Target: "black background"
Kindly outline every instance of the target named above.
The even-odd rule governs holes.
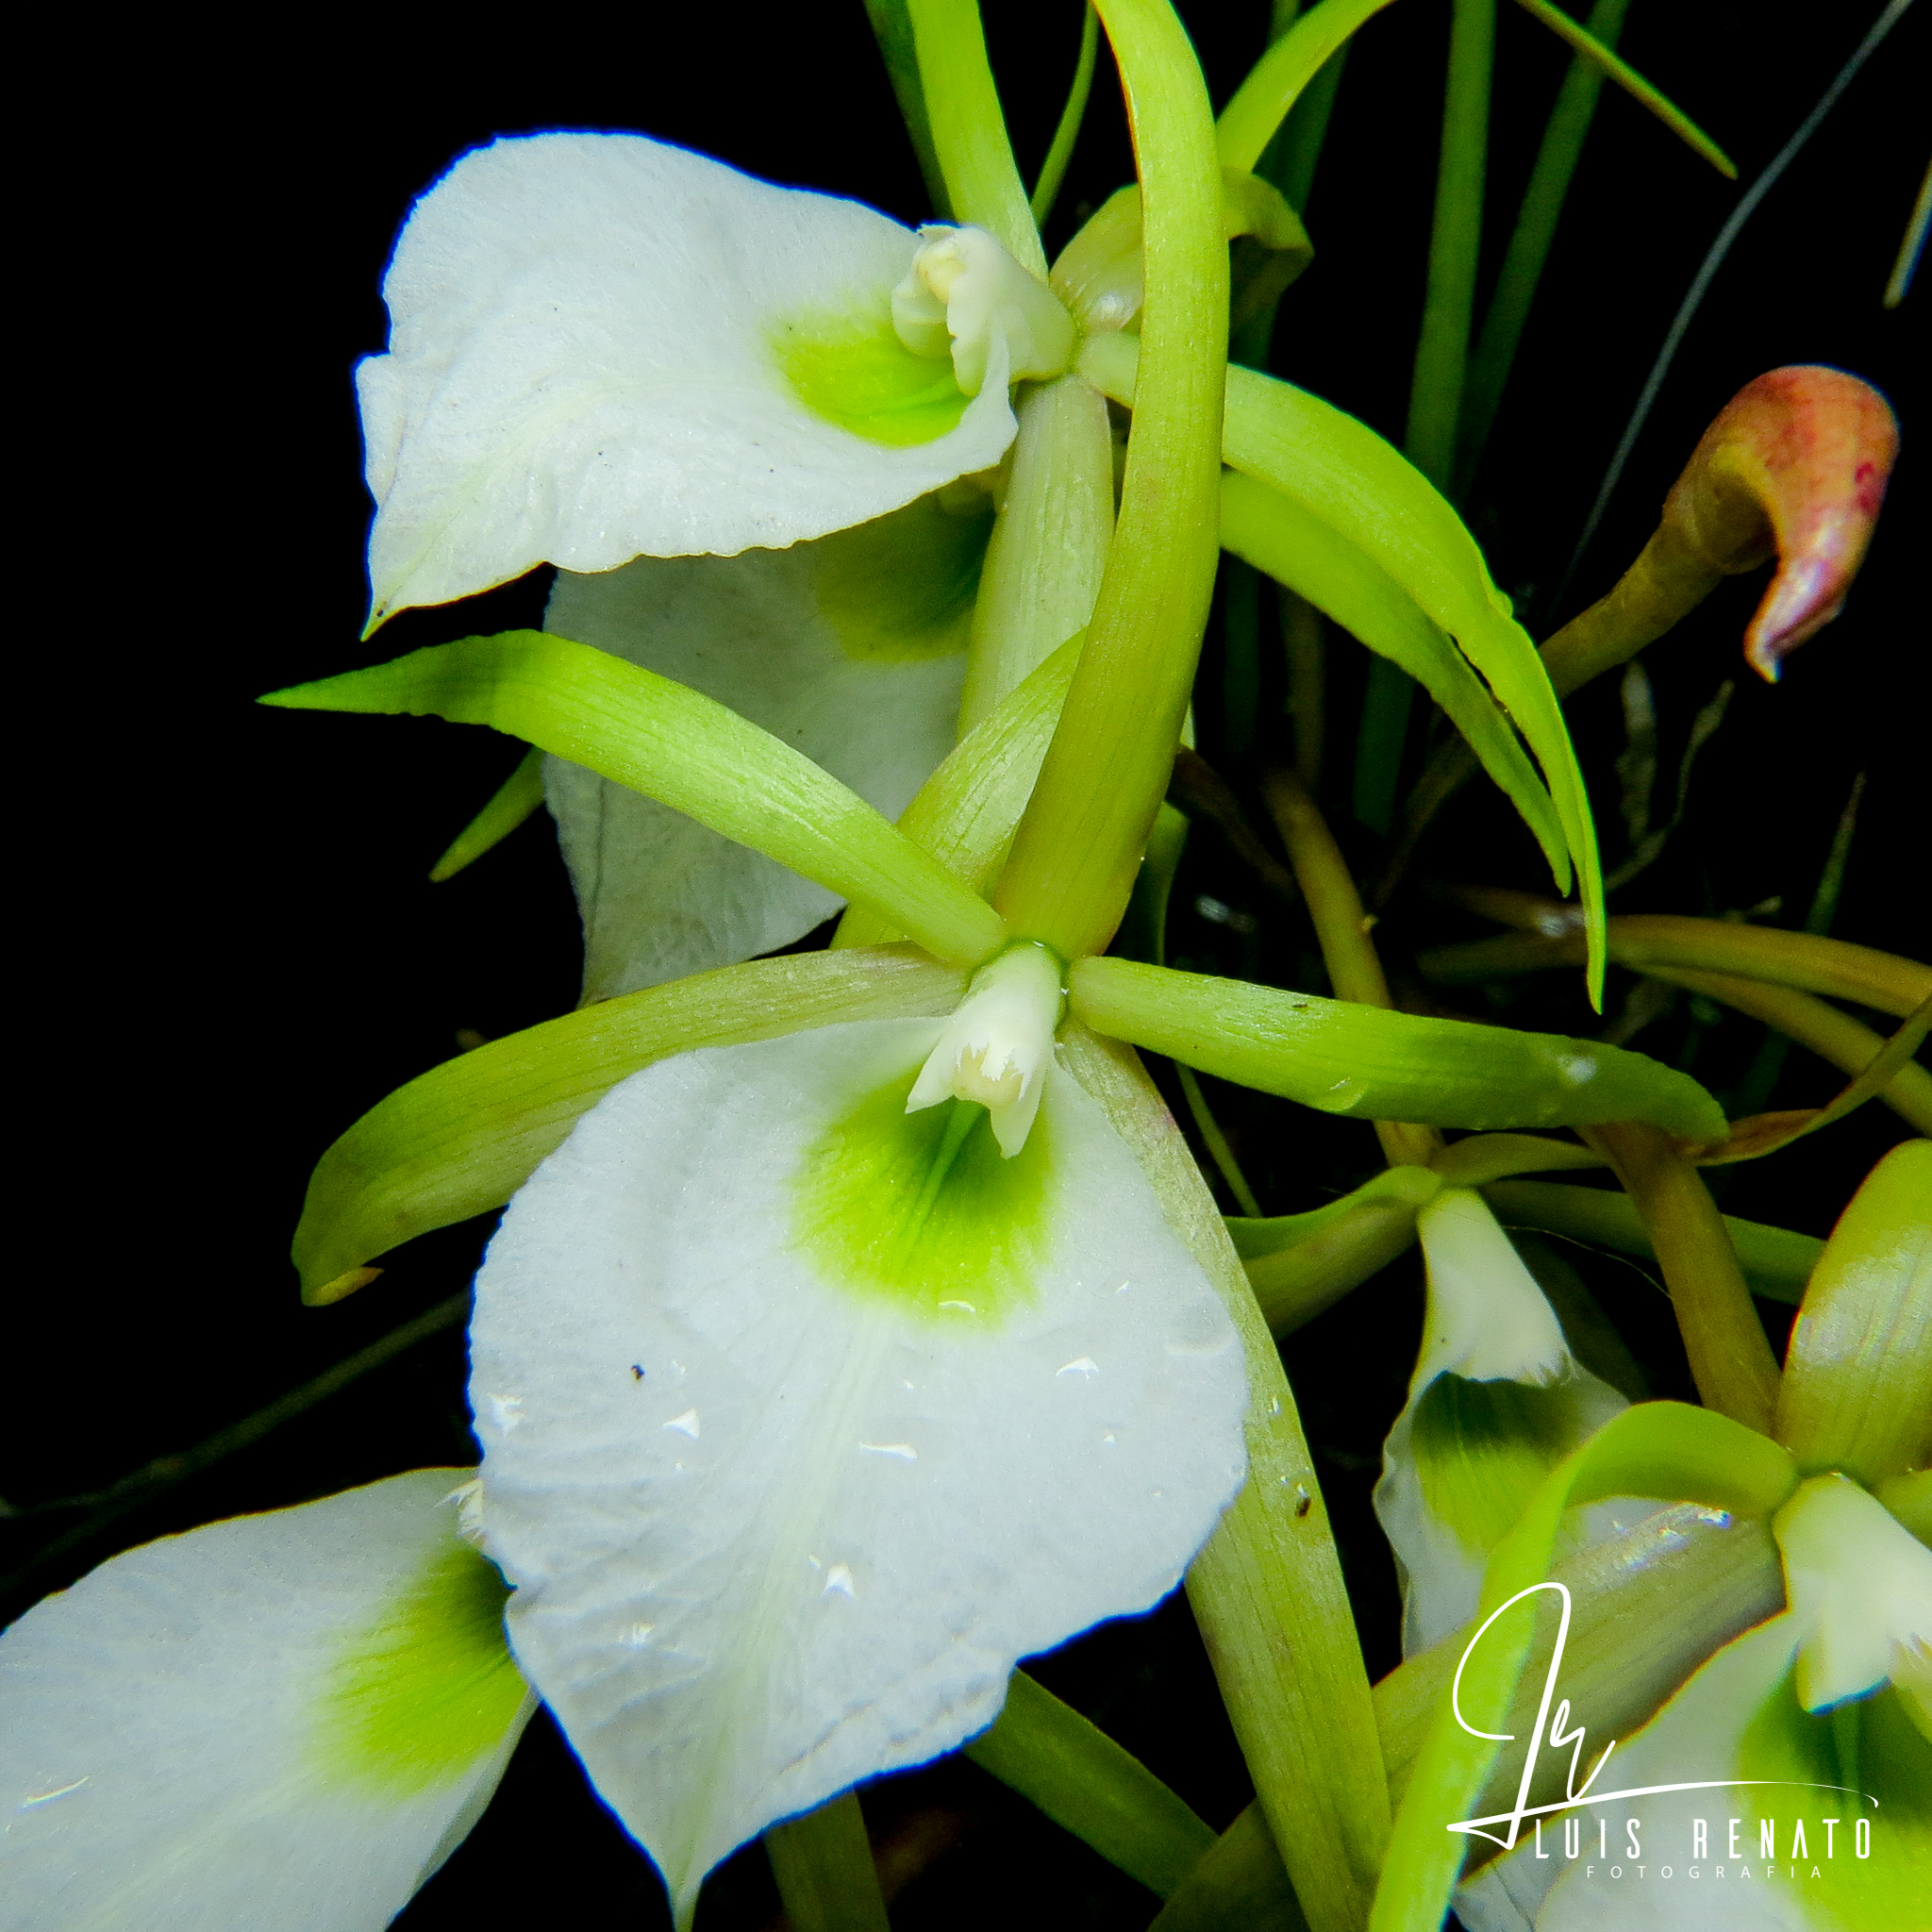
[[[349,369],[385,336],[378,277],[409,200],[466,146],[542,127],[639,128],[778,180],[858,196],[912,222],[928,212],[857,0],[847,6],[473,14],[425,8],[126,25],[52,84],[14,363],[15,472],[30,512],[13,570],[23,793],[16,810],[16,1143],[6,1456],[0,1563],[25,1557],[85,1512],[44,1507],[197,1441],[461,1287],[489,1228],[472,1224],[402,1250],[378,1283],[335,1309],[302,1310],[285,1251],[309,1164],[363,1107],[454,1050],[460,1027],[495,1037],[570,1007],[578,960],[569,891],[541,816],[467,874],[432,890],[425,869],[517,757],[491,734],[433,724],[262,712],[254,693],[450,636],[534,618],[541,587],[526,583],[458,610],[412,613],[361,647],[366,515]],[[1783,897],[1782,923],[1799,921],[1854,773],[1871,775],[1837,929],[1845,938],[1924,951],[1924,491],[1906,391],[1918,297],[1890,315],[1878,303],[1924,158],[1907,76],[1925,59],[1924,20],[1909,16],[1746,230],[1692,331],[1570,603],[1597,594],[1636,550],[1701,426],[1746,379],[1780,362],[1829,360],[1878,382],[1907,418],[1907,446],[1883,531],[1846,616],[1794,659],[1780,690],[1747,679],[1700,770],[1691,825],[1621,908],[1714,912]],[[1507,587],[1546,600],[1675,304],[1738,193],[1619,93],[1607,92],[1471,512]],[[1399,438],[1423,284],[1447,8],[1408,0],[1362,31],[1306,215],[1319,256],[1285,306],[1274,366]],[[121,1547],[216,1516],[294,1502],[408,1467],[469,1459],[459,1333],[443,1333],[255,1448],[113,1522],[14,1591],[7,1613]],[[1153,1903],[963,1766],[900,1781],[872,1807],[897,1872],[968,1841],[905,1896],[904,1924],[1139,1924]],[[1798,123],[1877,9],[1638,1],[1622,50],[1730,149],[1747,183]],[[606,1899],[648,1924],[656,1885],[540,1724],[486,1824],[405,1918],[411,1927],[455,1924],[480,1902],[571,1924]],[[1102,1632],[1048,1673],[1221,1824],[1245,1794],[1185,1619]],[[1291,1352],[1341,1515],[1359,1508],[1407,1370],[1414,1271],[1401,1264],[1374,1320],[1310,1332]],[[1827,1136],[1735,1175],[1725,1208],[1820,1233],[1900,1123],[1874,1107]],[[1502,9],[1485,274],[1492,272],[1565,53],[1522,14]],[[992,0],[989,29],[1024,171],[1043,152],[1078,34],[1075,8]],[[1229,1105],[1269,1209],[1307,1208],[1372,1165],[1366,1147]],[[1670,762],[1693,713],[1736,659],[1757,581],[1728,586],[1652,658]],[[1129,173],[1119,106],[1107,67],[1050,242]],[[1221,101],[1262,42],[1264,6],[1184,7]],[[1537,883],[1514,833],[1474,808],[1461,874]],[[775,1907],[755,1854],[730,1870],[708,1916],[755,1924]],[[1575,708],[1594,779],[1620,743],[1613,689]],[[1837,1077],[1795,1053],[1774,1105],[1815,1104]],[[1735,1027],[1697,1070],[1733,1075],[1759,1036]],[[1245,887],[1204,839],[1200,878],[1238,905]],[[1393,1661],[1386,1604],[1365,1617],[1373,1669]],[[1224,966],[1221,937],[1183,916],[1177,942]],[[1351,1560],[1365,1596],[1388,1590],[1365,1534]],[[1327,1365],[1357,1345],[1365,1359],[1337,1385]]]

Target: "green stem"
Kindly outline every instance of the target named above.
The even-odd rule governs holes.
[[[1077,139],[1090,96],[1098,46],[1099,18],[1090,4],[1085,13],[1075,71],[1068,97],[1030,198],[1030,211],[1037,226],[1043,229],[1058,193]]]
[[[1571,63],[1549,119],[1469,369],[1457,457],[1457,494],[1465,492],[1482,457],[1605,80],[1602,67],[1579,54]],[[1606,46],[1615,46],[1632,0],[1598,0],[1588,20],[1589,32]]]
[[[1046,264],[1041,239],[1011,151],[999,98],[989,65],[977,0],[907,0],[933,145],[956,220],[987,227],[1023,265],[1045,280]]]
[[[1299,18],[1274,41],[1224,108],[1217,125],[1217,141],[1223,164],[1240,173],[1253,172],[1288,114],[1315,77],[1361,25],[1391,0],[1325,0]]]
[[[1698,1392],[1706,1406],[1763,1435],[1769,1433],[1778,1396],[1779,1372],[1751,1298],[1727,1230],[1700,1175],[1659,1129],[1633,1122],[1583,1129],[1584,1138],[1607,1154],[1641,1218],[1665,1278]]]
[[[1189,1598],[1269,1825],[1313,1932],[1360,1932],[1386,1840],[1388,1801],[1373,1704],[1325,1506],[1282,1363],[1200,1174],[1130,1050],[1070,1024],[1064,1041],[1069,1065],[1128,1142],[1174,1228],[1207,1271],[1233,1318],[1246,1358],[1250,1394],[1247,1481],[1187,1575]]]
[[[1333,53],[1306,86],[1256,170],[1274,184],[1296,213],[1304,217],[1348,55],[1346,43]]]
[[[1118,924],[1166,784],[1187,707],[1219,556],[1220,423],[1224,396],[1229,263],[1223,229],[1223,183],[1204,80],[1185,33],[1165,0],[1107,0],[1100,9],[1123,75],[1142,191],[1146,285],[1139,392],[1114,539],[1083,654],[998,893],[1016,929],[1071,958],[1104,948]]]
[[[814,1810],[767,1829],[762,1838],[791,1932],[888,1932],[889,1924],[858,1799],[849,1790]]]
[[[1018,432],[1011,453],[1005,496],[984,560],[974,611],[959,723],[961,738],[985,720],[1047,657],[1088,625],[1105,569],[1113,527],[1112,444],[1106,402],[1089,384],[1073,375],[1029,388],[1017,406]]]
[[[1259,1219],[1261,1208],[1239,1164],[1230,1143],[1211,1110],[1193,1071],[1176,1062],[1174,1070],[1196,1127],[1211,1159],[1243,1215]]]
[[[916,157],[934,213],[941,220],[952,219],[945,180],[936,154],[919,69],[908,0],[864,0],[867,14]]]

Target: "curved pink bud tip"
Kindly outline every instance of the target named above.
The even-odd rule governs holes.
[[[1885,399],[1866,382],[1834,368],[1807,364],[1773,370],[1745,386],[1712,422],[1665,502],[1664,520],[1711,568],[1730,575],[1750,569],[1775,554],[1779,567],[1744,636],[1745,659],[1769,681],[1777,681],[1782,658],[1837,616],[1866,552],[1897,451],[1898,425]]]

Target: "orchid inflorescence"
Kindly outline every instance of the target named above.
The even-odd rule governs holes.
[[[130,1550],[25,1616],[5,1638],[9,1893],[23,1927],[385,1924],[476,1823],[540,1699],[690,1924],[707,1874],[760,1833],[795,1916],[810,1891],[841,1925],[883,1922],[853,1789],[961,1747],[1194,1922],[1401,1929],[1637,1924],[1563,1867],[1448,1826],[1508,1808],[1497,1755],[1550,1634],[1531,1607],[1474,1650],[1470,1635],[1555,1573],[1593,1641],[1589,1680],[1620,1781],[1807,1779],[1875,1798],[1890,1837],[1829,1905],[1768,1879],[1762,1925],[1898,1926],[1932,1880],[1932,1162],[1915,1139],[1880,1163],[1826,1244],[1719,1216],[1697,1172],[1787,1146],[1874,1094],[1932,1132],[1917,1045],[1932,973],[1888,954],[1714,921],[1607,915],[1595,829],[1559,699],[1661,635],[1725,575],[1777,561],[1746,655],[1766,675],[1839,610],[1875,522],[1897,431],[1877,393],[1838,371],[1781,370],[1752,384],[1712,426],[1624,580],[1539,651],[1429,464],[1306,390],[1227,358],[1229,333],[1267,319],[1311,249],[1263,158],[1295,103],[1384,0],[1324,0],[1283,33],[1218,116],[1168,0],[1095,0],[1126,98],[1139,172],[1049,263],[1008,144],[973,5],[888,0],[871,9],[947,219],[918,228],[633,134],[543,133],[467,153],[415,205],[387,275],[391,344],[357,374],[373,496],[371,625],[556,568],[542,627],[465,638],[270,695],[269,705],[481,724],[530,748],[441,870],[457,870],[547,804],[583,916],[583,1005],[429,1071],[374,1108],[323,1156],[294,1242],[307,1300],[340,1301],[410,1238],[503,1208],[474,1291],[470,1391],[480,1467],[425,1471]],[[1692,1077],[1623,1046],[1398,1008],[1357,887],[1307,784],[1283,768],[1263,786],[1333,996],[1176,969],[1162,951],[1197,658],[1224,551],[1422,685],[1450,725],[1409,797],[1397,868],[1459,784],[1486,774],[1540,846],[1559,897],[1471,900],[1517,931],[1423,959],[1435,979],[1577,965],[1594,1005],[1615,961],[1837,1046],[1853,1084],[1831,1108],[1732,1121]],[[1278,1341],[1418,1241],[1429,1283],[1423,1344],[1374,1497],[1403,1588],[1403,1670],[1372,1688]],[[1258,1807],[1218,1838],[1120,1748],[1016,1667],[1105,1620],[1149,1610],[1185,1579]],[[1136,1050],[1171,1058],[1208,1148],[1237,1188],[1196,1074],[1377,1126],[1387,1170],[1310,1213],[1224,1217]],[[1703,1405],[1646,1400],[1617,1343],[1503,1222],[1657,1257]],[[1692,1576],[1703,1591],[1662,1645],[1624,1629],[1644,1593]],[[1782,1365],[1752,1309],[1751,1289],[1802,1304]],[[1591,61],[1711,145],[1588,34],[1557,17]],[[1829,994],[1907,1021],[1887,1044],[1823,1003]],[[1522,1176],[1607,1166],[1621,1194]]]

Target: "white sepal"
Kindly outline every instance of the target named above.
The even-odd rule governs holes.
[[[214,1932],[272,1925],[278,1932],[379,1932],[480,1816],[533,1705],[502,1643],[500,1580],[462,1539],[451,1486],[469,1472],[426,1469],[287,1510],[214,1524],[125,1553],[27,1612],[0,1638],[5,1835],[0,1922],[10,1932]]]
[[[1172,1588],[1242,1479],[1245,1381],[1238,1341],[1211,1285],[1173,1233],[1125,1145],[1073,1078],[1053,1081],[1023,1163],[967,1149],[950,1173],[1023,1205],[974,1241],[952,1202],[879,1189],[834,1224],[811,1223],[808,1203],[843,1200],[860,1152],[932,1141],[932,1116],[905,1116],[902,1101],[939,1022],[856,1023],[665,1060],[614,1088],[512,1202],[477,1280],[473,1371],[490,1548],[518,1587],[508,1614],[513,1645],[608,1802],[660,1865],[682,1915],[708,1869],[758,1830],[869,1777],[950,1750],[996,1715],[1013,1662],[1104,1618],[1145,1609]],[[838,1262],[842,1243],[876,1255],[880,1241],[908,1284],[885,1292]]]
[[[1428,1295],[1422,1349],[1405,1407],[1385,1442],[1383,1474],[1373,1497],[1376,1515],[1391,1547],[1404,1588],[1404,1654],[1412,1656],[1455,1630],[1474,1613],[1489,1552],[1537,1479],[1628,1403],[1574,1359],[1548,1301],[1483,1199],[1471,1188],[1444,1187],[1418,1212],[1418,1226],[1427,1264]],[[1588,1521],[1593,1538],[1627,1526],[1656,1508],[1614,1502],[1595,1507]]]
[[[956,513],[930,497],[875,524],[785,550],[752,550],[734,558],[645,558],[597,575],[559,572],[545,615],[545,628],[682,682],[724,703],[808,756],[894,820],[952,745],[976,568],[991,508],[981,494]],[[660,804],[561,758],[546,761],[545,789],[584,922],[584,1000],[600,1000],[774,950],[797,941],[840,908],[835,894]]]
[[[891,335],[891,298],[919,246],[914,233],[855,202],[769,186],[695,154],[635,136],[567,133],[501,141],[465,156],[416,204],[383,285],[391,318],[391,349],[358,368],[369,486],[378,504],[370,550],[375,622],[404,607],[442,603],[508,580],[544,560],[579,573],[614,569],[638,556],[732,555],[754,546],[781,547],[865,522],[997,460],[1015,433],[1004,379],[992,380],[942,432],[909,443],[860,435],[809,405],[783,365],[782,343],[824,330]]]
[[[1807,1710],[1820,1712],[1871,1694],[1893,1679],[1932,1725],[1927,1676],[1932,1661],[1932,1555],[1866,1490],[1841,1474],[1826,1474],[1807,1480],[1774,1520],[1795,1625],[1802,1633],[1797,1677],[1798,1697]]]
[[[1066,308],[1045,284],[1027,272],[991,234],[978,227],[932,225],[919,230],[922,245],[906,277],[891,293],[891,312],[898,338],[916,355],[936,359],[950,353],[958,387],[969,396],[977,396],[985,385],[995,339],[1005,342],[1007,379],[1044,379],[1064,373],[1072,364],[1076,329]]]
[[[976,973],[961,1004],[950,1019],[909,1091],[905,1111],[915,1112],[955,1098],[987,1108],[1003,1155],[1011,1159],[1024,1149],[1054,1064],[1054,1039],[1065,1008],[1061,962],[1047,947],[1021,941]]]

